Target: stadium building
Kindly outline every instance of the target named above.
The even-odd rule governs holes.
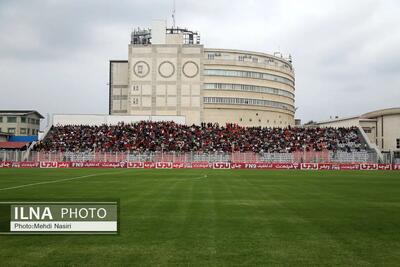
[[[246,126],[268,126],[285,127],[289,125],[294,125],[295,105],[295,76],[290,56],[285,59],[279,52],[273,55],[256,52],[238,50],[205,48],[200,42],[199,33],[178,27],[167,28],[165,20],[153,21],[152,29],[137,29],[132,32],[128,60],[111,60],[109,76],[109,115],[159,116],[175,116],[184,117],[186,124],[199,124],[203,122],[216,122],[223,125],[228,122]]]
[[[360,116],[317,123],[310,127],[286,127],[295,125],[295,78],[290,56],[286,59],[280,54],[271,55],[262,53],[238,50],[204,48],[197,32],[181,28],[167,28],[165,21],[154,21],[151,29],[137,29],[132,32],[128,60],[111,60],[109,76],[109,114],[55,114],[36,144],[32,142],[26,152],[18,154],[3,153],[3,161],[10,158],[44,162],[50,161],[171,162],[249,162],[302,163],[306,162],[339,163],[381,162],[388,163],[400,162],[399,109],[390,109],[372,112]],[[259,130],[252,126],[263,126]],[[224,125],[231,122],[238,125]]]
[[[400,107],[396,108],[390,108],[373,111],[360,115],[342,118],[337,118],[325,121],[318,122],[316,125],[322,127],[352,127],[354,126],[359,128],[361,133],[370,144],[371,147],[375,146],[380,152],[387,154],[393,153],[394,158],[400,159]]]
[[[0,110],[0,132],[4,132],[12,135],[19,136],[34,136],[39,134],[40,126],[40,120],[44,118],[40,113],[34,110]]]

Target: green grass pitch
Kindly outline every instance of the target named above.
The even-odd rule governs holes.
[[[274,171],[242,170],[140,170],[116,169],[1,169],[0,174],[0,201],[23,198],[42,199],[120,199],[120,234],[111,236],[71,235],[0,236],[0,266],[78,266],[82,265],[99,266],[123,266],[127,265],[154,266],[262,266],[270,265],[297,266],[400,266],[400,173],[387,171]],[[94,176],[80,178],[90,174]]]

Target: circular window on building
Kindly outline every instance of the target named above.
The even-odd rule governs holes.
[[[175,72],[175,67],[173,63],[169,61],[164,61],[159,65],[158,72],[163,78],[170,78]]]
[[[199,72],[199,66],[193,61],[188,61],[183,64],[182,71],[185,76],[189,78],[193,78],[197,76]]]

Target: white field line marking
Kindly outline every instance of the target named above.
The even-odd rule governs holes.
[[[192,177],[190,178],[184,177],[190,180],[200,179],[207,178],[207,176],[199,176],[197,177]]]
[[[47,184],[56,183],[66,181],[76,180],[79,179],[91,177],[104,175],[111,174],[127,172],[128,171],[123,171],[121,172],[113,172],[103,173],[93,174],[75,177],[59,179],[57,180],[48,181],[33,183],[16,186],[4,188],[0,188],[0,191],[10,190],[13,189],[17,189],[31,186]]]

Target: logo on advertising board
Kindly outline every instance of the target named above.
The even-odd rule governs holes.
[[[144,163],[142,162],[127,162],[127,168],[144,168]]]
[[[230,169],[231,167],[230,163],[228,162],[216,162],[214,163],[213,164],[213,169]]]

